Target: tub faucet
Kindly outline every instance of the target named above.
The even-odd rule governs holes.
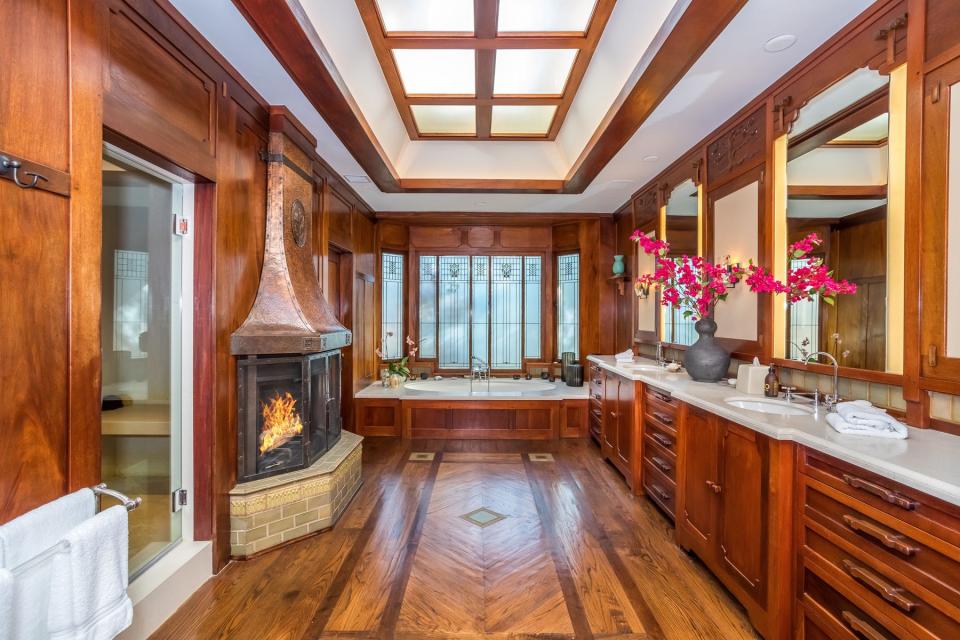
[[[470,378],[471,382],[471,394],[473,391],[473,381],[476,380],[483,381],[485,378],[487,382],[487,390],[489,393],[490,383],[490,368],[489,363],[476,356],[472,356],[471,360],[474,364],[471,369],[471,374]]]
[[[818,351],[805,356],[804,363],[806,364],[821,355],[827,357],[831,362],[833,369],[833,378],[832,393],[824,395],[824,402],[828,412],[834,412],[837,404],[840,400],[838,393],[838,362],[834,356],[828,352]]]

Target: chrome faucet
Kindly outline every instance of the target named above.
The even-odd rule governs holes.
[[[665,343],[662,341],[658,341],[656,345],[656,364],[660,367],[665,367],[667,364],[666,360],[664,356],[664,349]]]
[[[826,405],[828,412],[834,412],[836,409],[836,405],[840,400],[838,393],[838,370],[839,366],[838,362],[834,356],[828,352],[818,351],[805,356],[804,363],[807,364],[812,360],[822,355],[828,358],[832,364],[833,370],[833,378],[832,393],[824,395],[824,404]]]
[[[473,393],[473,384],[474,380],[483,381],[485,378],[487,382],[487,391],[489,394],[490,384],[490,368],[489,363],[476,356],[472,356],[471,361],[473,363],[478,363],[471,367],[471,373],[470,377],[471,385],[471,393]]]

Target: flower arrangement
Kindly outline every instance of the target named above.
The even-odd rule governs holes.
[[[411,374],[410,370],[408,366],[409,358],[415,356],[419,349],[416,342],[408,335],[405,339],[405,343],[408,348],[407,354],[398,361],[392,361],[387,364],[387,374],[392,377],[395,376],[405,380],[409,379]],[[374,351],[378,357],[382,359],[384,355],[379,347]],[[388,333],[384,339],[394,336],[392,333]]]
[[[845,280],[835,280],[821,258],[808,258],[809,254],[823,242],[815,232],[788,247],[789,258],[796,260],[807,258],[803,265],[789,270],[786,282],[779,281],[768,271],[750,261],[746,266],[731,261],[728,255],[722,263],[716,264],[697,256],[668,257],[670,246],[666,241],[654,239],[636,229],[629,239],[638,243],[645,253],[656,256],[654,273],[639,276],[634,286],[638,296],[652,287],[661,287],[661,305],[678,307],[685,318],[701,319],[710,316],[716,304],[727,298],[729,288],[742,281],[755,293],[785,294],[791,304],[818,296],[832,305],[837,295],[854,293],[857,286]]]

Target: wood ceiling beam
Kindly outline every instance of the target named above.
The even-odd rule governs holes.
[[[590,43],[587,37],[583,35],[541,34],[503,35],[492,37],[475,37],[471,34],[453,35],[421,34],[401,34],[391,33],[384,36],[385,45],[390,49],[475,49],[479,50],[512,49],[580,49],[588,47]]]
[[[802,199],[806,200],[819,199],[850,200],[865,199],[882,199],[887,197],[887,185],[788,185],[788,197],[792,199]]]
[[[493,96],[486,98],[467,96],[420,95],[406,97],[407,103],[413,105],[421,104],[426,105],[442,104],[447,105],[559,105],[564,99],[559,96]]]
[[[680,19],[663,40],[657,52],[644,68],[636,70],[568,174],[565,183],[563,193],[582,193],[598,174],[620,150],[653,112],[660,103],[746,4],[746,0],[691,0]]]
[[[476,107],[476,133],[478,139],[489,139],[491,134],[492,114],[492,105],[488,102],[493,97],[495,74],[495,63],[496,51],[492,49],[477,49],[476,54],[476,99],[474,103]],[[480,38],[491,38],[496,35],[499,11],[499,0],[474,0],[474,25],[475,35]]]

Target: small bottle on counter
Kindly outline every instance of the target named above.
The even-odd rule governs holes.
[[[764,395],[767,397],[775,398],[779,396],[780,386],[775,365],[771,364],[768,372],[765,378],[764,387]]]

